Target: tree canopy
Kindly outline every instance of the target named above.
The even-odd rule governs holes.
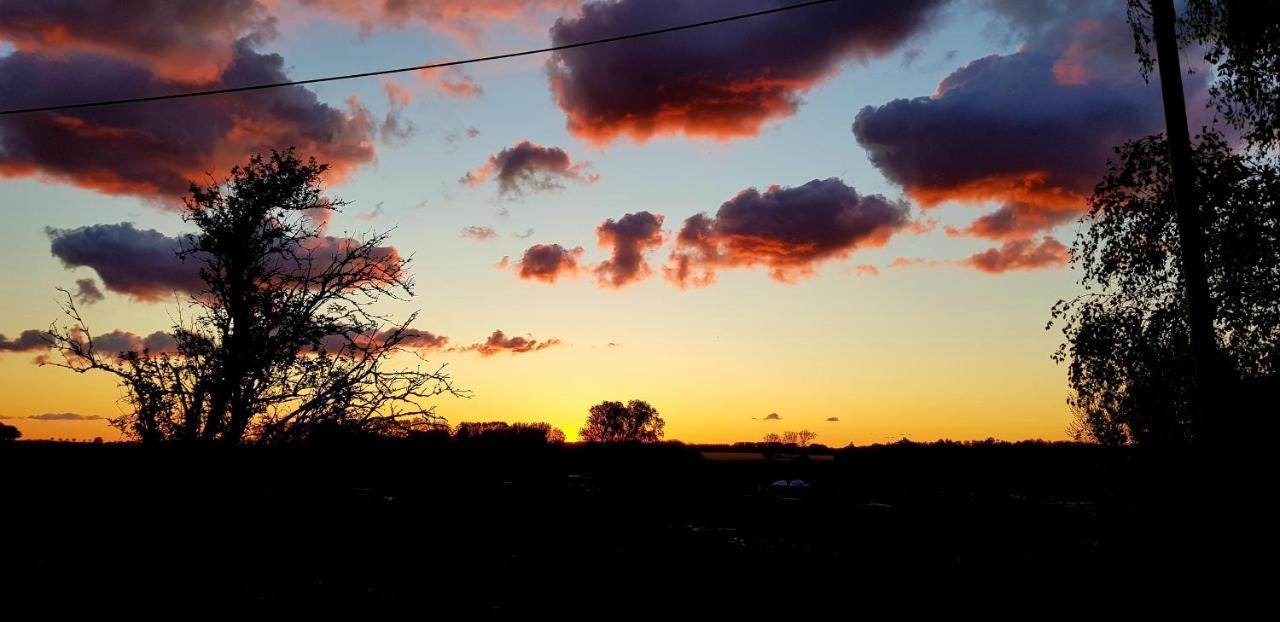
[[[1273,150],[1280,145],[1280,0],[1186,0],[1178,22],[1178,35],[1182,46],[1200,56],[1213,67],[1214,79],[1210,86],[1213,104],[1228,123],[1244,133],[1249,144],[1263,151]],[[1152,34],[1148,18],[1151,14],[1151,0],[1129,0],[1129,20],[1133,28],[1139,60],[1149,73],[1156,61],[1151,53]]]
[[[1160,135],[1124,144],[1090,200],[1090,210],[1072,252],[1072,264],[1081,271],[1085,294],[1054,306],[1053,317],[1060,322],[1066,340],[1055,356],[1061,362],[1069,361],[1069,382],[1075,394],[1068,401],[1077,414],[1076,433],[1106,443],[1179,443],[1193,440],[1186,303],[1183,289],[1167,149]],[[1200,134],[1194,150],[1197,189],[1208,247],[1206,260],[1220,365],[1230,383],[1238,385],[1280,373],[1280,171],[1271,163],[1235,149],[1217,133]]]
[[[632,400],[626,404],[616,401],[606,401],[591,407],[589,416],[586,423],[580,430],[581,440],[588,442],[655,442],[663,439],[665,423],[653,406],[641,400]]]
[[[400,322],[378,313],[375,304],[384,299],[406,300],[413,295],[407,260],[386,244],[387,232],[358,239],[325,235],[329,215],[344,204],[325,197],[322,181],[327,165],[298,158],[292,149],[250,158],[246,164],[234,167],[228,177],[201,185],[192,183],[183,218],[198,230],[184,238],[178,256],[198,269],[205,288],[190,298],[171,332],[177,343],[176,353],[99,351],[69,293],[64,306],[71,325],[52,329],[49,335],[64,357],[61,365],[78,372],[104,371],[119,377],[130,411],[111,422],[128,436],[147,442],[284,442],[305,438],[319,428],[337,428],[383,434],[397,434],[442,424],[426,400],[445,393],[459,395],[442,367],[393,368],[391,359],[396,353],[417,354],[404,344],[413,315]]]

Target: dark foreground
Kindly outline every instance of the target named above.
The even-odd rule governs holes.
[[[25,442],[1,446],[0,584],[5,604],[31,603],[47,611],[86,605],[99,611],[157,609],[178,618],[227,608],[409,610],[421,618],[495,617],[725,619],[825,611],[847,618],[869,608],[995,608],[1026,600],[1055,609],[1069,603],[1092,608],[1115,599],[1141,609],[1203,597],[1236,604],[1251,597],[1256,527],[1268,523],[1265,494],[1189,459],[1078,445],[897,445],[751,460],[692,447],[458,447],[395,443],[229,452],[148,451],[132,446]],[[809,488],[772,486],[779,479],[805,481]]]

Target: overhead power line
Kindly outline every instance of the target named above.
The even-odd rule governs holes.
[[[694,29],[831,3],[838,0],[810,0],[804,2],[758,11],[676,26],[541,48],[453,61],[446,61],[414,66],[300,80],[249,85],[234,87],[110,100],[103,100],[13,109],[0,111],[0,116],[171,100],[235,93],[328,82],[450,67],[547,53],[647,37]]]

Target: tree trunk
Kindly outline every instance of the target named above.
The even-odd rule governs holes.
[[[1205,261],[1206,245],[1195,186],[1192,153],[1181,75],[1179,52],[1175,27],[1176,17],[1173,0],[1152,0],[1153,32],[1156,48],[1174,190],[1174,196],[1181,249],[1181,259],[1189,316],[1193,369],[1195,374],[1193,437],[1198,444],[1213,443],[1216,439],[1217,417],[1212,414],[1218,404],[1216,359],[1216,342],[1213,329],[1213,312],[1210,299]]]

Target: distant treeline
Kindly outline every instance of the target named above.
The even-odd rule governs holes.
[[[568,442],[563,431],[545,422],[491,422],[463,422],[451,427],[444,425],[425,431],[417,431],[403,437],[390,437],[365,433],[337,427],[315,434],[303,445],[337,447],[347,444],[362,446],[372,444],[388,447],[423,448],[434,446],[482,447],[491,448],[516,447],[601,445],[606,446],[650,446],[656,451],[679,449],[691,451],[825,454],[836,454],[849,451],[946,451],[966,449],[1010,449],[1025,450],[1046,449],[1097,448],[1099,444],[1083,441],[1048,441],[1040,439],[1009,441],[992,438],[981,440],[940,440],[920,442],[904,438],[893,442],[862,445],[852,442],[840,448],[818,443],[804,445],[770,440],[726,443],[688,443],[673,439],[656,442],[626,442],[606,443]],[[99,437],[91,441],[72,439],[34,439],[23,441],[26,445],[104,444],[103,438]],[[104,443],[119,446],[138,445],[137,441],[108,441]]]

